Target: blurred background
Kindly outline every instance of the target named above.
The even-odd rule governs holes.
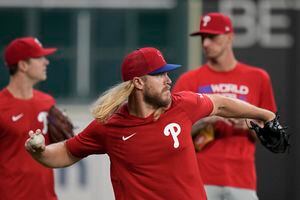
[[[189,38],[188,33],[199,29],[199,17],[204,13],[215,11],[224,12],[232,17],[236,35],[234,49],[238,60],[252,65],[259,66],[268,71],[271,76],[279,112],[281,114],[283,123],[289,125],[289,131],[292,135],[292,147],[289,154],[276,156],[257,144],[257,153],[258,194],[261,200],[300,200],[300,173],[296,173],[300,166],[300,146],[296,144],[300,139],[297,133],[300,129],[299,104],[300,69],[298,67],[300,63],[300,0],[143,0],[0,0],[0,50],[2,55],[5,46],[16,37],[27,36],[35,36],[47,47],[56,47],[60,50],[49,58],[51,63],[48,70],[48,80],[38,85],[38,88],[51,94],[56,98],[59,106],[67,112],[77,127],[77,133],[93,119],[89,112],[89,107],[99,94],[113,85],[121,81],[120,72],[120,66],[124,55],[139,47],[153,46],[161,50],[169,63],[179,63],[184,66],[178,71],[170,73],[174,83],[182,72],[195,68],[205,61],[202,59],[200,38]],[[106,155],[90,157],[69,168],[56,170],[56,187],[58,195],[61,200],[67,199],[78,200],[110,200],[114,198],[109,177],[109,160]],[[0,88],[4,87],[8,81],[8,75],[1,56],[0,79]]]

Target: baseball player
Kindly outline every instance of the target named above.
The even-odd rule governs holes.
[[[192,125],[197,120],[210,115],[217,115],[225,117],[245,117],[254,118],[265,121],[269,121],[275,117],[274,113],[267,110],[258,108],[242,101],[217,95],[205,95],[189,92],[184,92],[171,95],[170,89],[171,81],[167,73],[181,65],[167,64],[160,51],[152,47],[145,47],[132,52],[124,58],[122,66],[122,78],[124,82],[117,85],[104,93],[97,101],[93,110],[94,120],[80,133],[67,141],[53,144],[47,146],[43,145],[36,146],[32,141],[32,135],[40,135],[40,131],[30,131],[31,137],[26,141],[25,146],[34,159],[48,167],[64,167],[72,165],[81,159],[92,154],[108,154],[111,162],[111,178],[116,200],[133,200],[150,199],[161,200],[171,199],[176,200],[205,200],[206,196],[201,177],[199,173],[197,161],[190,133]]]
[[[208,63],[196,69],[185,73],[179,78],[174,87],[173,92],[186,91],[190,91],[209,94],[219,94],[248,102],[259,107],[267,109],[274,112],[276,109],[270,78],[266,71],[237,61],[234,55],[232,47],[232,43],[234,35],[231,21],[229,17],[220,13],[209,13],[201,17],[200,26],[200,30],[190,35],[193,36],[201,36],[203,51]],[[200,172],[202,176],[208,196],[208,200],[257,200],[256,188],[255,153],[255,137],[249,130],[245,121],[241,119],[207,118],[198,122],[193,132],[207,133],[209,128],[213,126],[214,140],[205,145],[206,138],[211,138],[208,134],[202,136],[202,140],[195,141],[196,143],[202,141],[197,145],[202,145],[202,150],[197,153]]]
[[[33,89],[33,86],[47,78],[47,68],[49,61],[45,56],[55,52],[56,48],[44,48],[36,38],[29,37],[18,38],[9,43],[5,50],[4,55],[5,63],[10,75],[9,84],[0,91],[0,158],[0,199],[7,200],[56,200],[57,198],[54,189],[53,170],[37,164],[26,151],[24,147],[24,143],[28,137],[28,131],[32,129],[41,129],[46,139],[46,143],[48,143],[47,126],[47,111],[56,101],[50,96],[40,91]]]

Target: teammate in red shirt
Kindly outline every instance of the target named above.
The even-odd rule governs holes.
[[[44,56],[54,53],[56,48],[43,48],[37,38],[27,37],[25,38],[18,38],[13,41],[6,47],[4,59],[10,74],[10,79],[8,84],[0,93],[0,181],[0,199],[7,200],[57,200],[54,188],[53,170],[40,165],[27,153],[24,147],[24,143],[28,137],[28,131],[34,129],[41,129],[48,144],[47,127],[47,111],[56,101],[49,95],[34,89],[33,86],[39,82],[46,80],[46,70],[49,62]]]
[[[275,113],[255,107],[247,103],[218,95],[211,96],[187,92],[171,95],[170,89],[171,81],[167,73],[179,67],[179,65],[167,64],[162,55],[156,48],[146,47],[134,51],[125,57],[122,66],[122,77],[124,82],[114,87],[103,94],[95,104],[93,111],[95,119],[83,131],[73,138],[66,141],[46,146],[37,147],[30,142],[33,134],[40,134],[40,130],[28,132],[32,136],[24,143],[28,151],[37,161],[48,167],[63,167],[71,165],[83,158],[93,154],[108,154],[111,162],[111,178],[116,200],[136,200],[147,199],[164,200],[168,199],[177,200],[205,200],[206,196],[200,174],[198,169],[196,156],[190,134],[192,124],[201,118],[214,114],[229,117],[249,117],[267,121],[275,117]]]
[[[229,17],[219,13],[210,13],[201,17],[200,27],[200,31],[190,35],[200,35],[202,38],[203,51],[207,59],[207,63],[199,68],[185,73],[179,78],[174,87],[173,92],[186,91],[190,91],[210,94],[215,93],[242,100],[262,108],[275,111],[276,107],[269,75],[264,70],[241,63],[237,61],[232,50],[233,30]],[[244,120],[207,118],[197,123],[202,127],[207,124],[212,124],[215,132],[215,140],[208,144],[197,154],[200,172],[208,195],[208,199],[213,200],[234,200],[238,199],[249,200],[253,200],[258,199],[256,193],[255,149],[255,139],[249,130]]]

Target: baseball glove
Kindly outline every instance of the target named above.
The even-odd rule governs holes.
[[[209,124],[203,128],[199,130],[197,130],[197,132],[192,134],[192,137],[194,145],[196,152],[203,150],[206,145],[214,140],[214,129],[212,125],[213,124]]]
[[[68,117],[67,118],[66,114],[59,110],[56,106],[52,106],[48,112],[48,131],[50,142],[51,143],[56,143],[70,138],[74,136],[74,132],[73,131],[74,127],[72,123]]]
[[[276,117],[272,120],[265,123],[263,128],[262,129],[259,125],[252,121],[250,121],[251,126],[249,128],[255,131],[262,145],[264,146],[272,152],[275,153],[284,153],[288,150],[290,146],[289,139],[289,135],[286,131],[287,127],[282,127],[279,122],[279,116],[280,115],[276,114]]]

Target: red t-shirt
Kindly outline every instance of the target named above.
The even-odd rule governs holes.
[[[256,179],[255,160],[254,156],[255,152],[255,143],[249,139],[249,134],[248,130],[236,129],[222,122],[216,122],[215,130],[220,136],[204,148],[201,152],[197,154],[200,171],[204,184],[211,185],[228,186],[252,189],[256,189]],[[233,70],[226,72],[217,72],[205,65],[199,68],[187,72],[179,78],[174,87],[173,92],[184,91],[190,91],[202,93],[217,93],[231,97],[240,99],[262,108],[275,111],[276,107],[269,75],[262,69],[239,63]]]
[[[7,200],[56,200],[57,198],[54,189],[53,171],[50,169],[43,166],[34,160],[26,150],[24,146],[25,142],[28,138],[28,134],[29,130],[41,129],[45,133],[46,141],[48,144],[47,129],[47,111],[55,102],[52,97],[44,93],[35,90],[33,98],[27,100],[15,99],[7,89],[3,89],[0,93],[0,177],[0,199]]]
[[[126,104],[116,113],[112,117],[105,125],[95,120],[82,132],[78,135],[66,142],[67,147],[71,154],[81,158],[93,154],[108,154],[111,162],[111,179],[114,190],[115,196],[117,200],[136,200],[147,199],[164,200],[168,199],[177,200],[205,200],[206,196],[200,176],[194,149],[190,134],[192,124],[199,119],[208,115],[212,112],[213,106],[211,101],[207,96],[189,92],[184,92],[172,95],[172,106],[164,113],[155,122],[152,115],[146,118],[141,118],[129,115]]]

